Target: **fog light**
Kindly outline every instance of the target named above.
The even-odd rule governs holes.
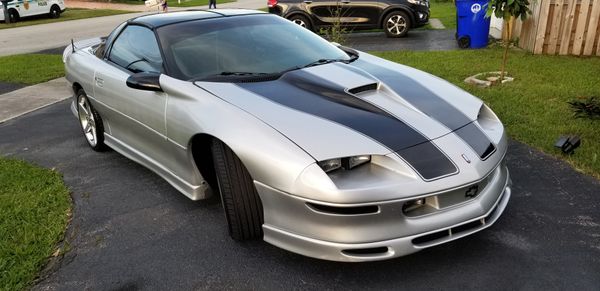
[[[424,206],[426,204],[426,200],[425,198],[421,198],[421,199],[412,200],[404,203],[403,208],[403,213],[407,213]]]

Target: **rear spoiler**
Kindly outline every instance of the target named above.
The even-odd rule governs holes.
[[[95,38],[87,39],[79,41],[75,41],[71,38],[71,44],[70,44],[64,49],[63,54],[63,62],[66,62],[67,58],[73,53],[74,53],[79,50],[91,47],[99,44],[106,40],[106,37],[97,37]]]

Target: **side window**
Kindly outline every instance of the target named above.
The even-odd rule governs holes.
[[[114,42],[110,51],[109,60],[122,67],[134,73],[141,72],[162,72],[162,61],[159,48],[154,34],[150,29],[141,26],[131,25],[124,29]]]

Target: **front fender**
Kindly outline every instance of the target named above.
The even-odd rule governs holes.
[[[168,103],[165,114],[168,140],[186,149],[193,136],[201,133],[213,136],[221,140],[231,148],[245,165],[253,179],[270,186],[284,191],[290,191],[298,177],[306,167],[315,162],[309,155],[284,136],[265,123],[241,109],[196,86],[192,82],[182,81],[163,75],[160,79],[161,87],[168,96]]]

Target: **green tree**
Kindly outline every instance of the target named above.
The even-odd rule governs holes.
[[[500,84],[504,79],[509,47],[512,37],[512,27],[514,20],[520,18],[523,22],[531,12],[529,8],[530,2],[527,0],[490,0],[487,12],[486,13],[486,17],[491,17],[492,14],[498,18],[502,18],[504,21],[504,27],[503,31],[504,35],[504,43],[505,47],[501,69],[501,75],[499,80]]]

